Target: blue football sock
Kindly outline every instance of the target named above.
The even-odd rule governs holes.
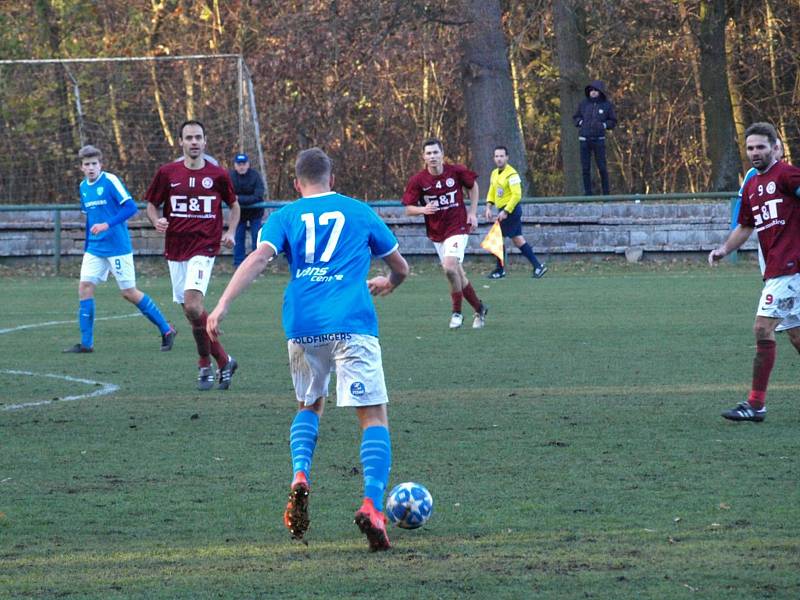
[[[376,509],[383,510],[383,499],[385,490],[388,483],[391,466],[391,442],[388,428],[381,426],[372,426],[363,430],[360,452],[360,457],[363,469],[364,479],[364,496],[371,499]]]
[[[540,261],[538,260],[529,244],[527,242],[519,248],[520,252],[529,260],[534,267],[538,269],[541,265]]]
[[[81,345],[87,348],[93,348],[93,329],[95,314],[95,304],[94,297],[79,301],[78,319],[81,336]]]
[[[160,333],[163,335],[169,331],[169,324],[163,316],[155,302],[145,293],[140,301],[136,306],[145,317],[146,317],[159,328]]]
[[[310,410],[300,410],[296,415],[291,426],[290,433],[290,443],[293,473],[294,474],[300,471],[304,472],[307,478],[309,477],[313,455],[318,437],[319,423],[319,416],[314,412]]]

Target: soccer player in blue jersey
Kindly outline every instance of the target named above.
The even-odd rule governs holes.
[[[303,197],[272,214],[260,232],[258,247],[239,267],[207,321],[209,337],[216,339],[233,300],[245,290],[276,254],[283,252],[290,261],[291,278],[284,295],[283,324],[288,343],[291,374],[299,409],[289,430],[293,475],[284,521],[293,538],[301,540],[309,527],[309,475],[332,368],[337,374],[337,406],[354,406],[362,431],[360,451],[364,480],[364,500],[355,515],[355,522],[367,538],[372,552],[390,548],[383,512],[383,499],[392,462],[387,410],[388,399],[383,372],[376,314],[370,295],[387,295],[404,281],[409,267],[399,251],[395,236],[368,205],[331,191],[334,183],[331,160],[321,149],[312,148],[297,155],[295,188]],[[372,256],[384,259],[391,274],[367,279]]]
[[[172,350],[176,331],[166,320],[153,300],[136,287],[132,247],[126,221],[137,213],[135,202],[121,180],[115,175],[102,170],[102,152],[94,146],[86,145],[80,149],[78,155],[85,178],[80,185],[81,211],[86,214],[86,230],[85,251],[82,262],[79,285],[79,301],[78,320],[82,341],[66,349],[65,353],[92,353],[94,346],[95,289],[97,284],[107,280],[109,272],[113,273],[123,298],[135,305],[159,330],[161,337],[161,351]]]

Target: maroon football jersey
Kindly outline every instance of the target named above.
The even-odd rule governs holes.
[[[146,193],[144,199],[156,206],[163,206],[163,215],[170,221],[165,236],[165,258],[175,261],[185,261],[196,255],[216,256],[219,251],[223,228],[222,201],[231,206],[237,201],[231,180],[226,170],[207,161],[202,169],[194,170],[190,169],[181,161],[166,164],[160,167]]]
[[[776,162],[764,173],[758,173],[748,181],[743,191],[742,206],[739,215],[739,222],[742,226],[755,228],[766,264],[764,280],[800,272],[800,200],[796,194],[800,186],[800,169],[783,162]]]
[[[402,200],[404,205],[424,206],[431,202],[439,207],[439,211],[430,215],[425,215],[425,220],[427,235],[433,242],[441,242],[454,235],[469,233],[467,222],[467,211],[463,194],[463,187],[472,188],[478,175],[463,165],[445,163],[441,175],[431,175],[427,168],[412,176],[408,182]]]

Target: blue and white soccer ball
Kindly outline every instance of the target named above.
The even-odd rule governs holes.
[[[386,513],[390,522],[404,529],[416,529],[425,524],[432,514],[433,508],[433,499],[427,488],[419,483],[411,482],[407,482],[396,485],[390,492],[386,504]]]

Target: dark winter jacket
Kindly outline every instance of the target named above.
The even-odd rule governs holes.
[[[606,130],[612,129],[616,126],[617,120],[612,102],[607,99],[605,87],[602,81],[592,81],[585,89],[586,98],[581,101],[573,117],[574,125],[579,128],[579,136],[583,138],[604,138]],[[599,91],[600,95],[596,98],[590,98],[589,94],[592,89]]]
[[[248,208],[248,206],[264,201],[264,186],[263,181],[259,173],[250,167],[244,175],[239,175],[235,169],[230,169],[229,174],[232,181],[235,193],[237,195],[241,210],[241,220],[257,218],[263,215],[263,209],[259,209]]]

